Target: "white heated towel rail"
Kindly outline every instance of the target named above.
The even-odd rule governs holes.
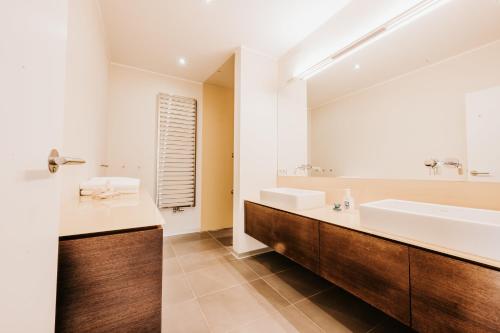
[[[157,155],[157,207],[164,208],[195,207],[196,180],[196,141],[197,119],[197,101],[192,98],[163,94],[158,94],[158,144]]]

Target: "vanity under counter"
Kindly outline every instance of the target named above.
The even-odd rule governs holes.
[[[494,259],[481,257],[391,234],[384,233],[367,228],[361,224],[358,211],[336,212],[328,207],[297,211],[283,210],[258,201],[245,201],[245,229],[246,233],[300,264],[308,268],[405,324],[421,332],[446,331],[468,331],[497,332],[500,328],[500,263]]]
[[[124,194],[113,198],[100,200],[84,197],[80,197],[63,204],[61,215],[58,268],[56,319],[56,332],[107,332],[111,331],[128,332],[160,332],[161,326],[163,220],[151,197],[144,190],[136,194]]]

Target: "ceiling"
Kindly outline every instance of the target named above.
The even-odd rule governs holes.
[[[200,82],[205,80],[213,73],[229,58],[236,48],[242,45],[272,57],[278,58],[316,29],[351,1],[348,0],[167,0],[99,0],[108,37],[112,62],[124,64]],[[179,65],[180,56],[186,59],[186,65]]]
[[[500,0],[455,0],[445,3],[433,11],[387,34],[366,46],[358,49],[334,64],[319,74],[309,79],[307,83],[308,95],[308,106],[313,109],[332,101],[374,85],[423,67],[435,63],[496,40],[500,39]],[[359,69],[355,69],[356,64],[360,65]]]

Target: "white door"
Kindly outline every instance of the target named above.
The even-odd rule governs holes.
[[[500,86],[495,87],[468,94],[466,97],[466,114],[467,136],[468,164],[468,179],[476,181],[500,181]]]
[[[57,261],[60,192],[58,174],[49,174],[47,167],[47,159],[51,148],[61,148],[64,98],[64,79],[67,25],[67,0],[1,0],[0,5],[0,161],[0,327],[0,332],[17,333],[54,332]]]

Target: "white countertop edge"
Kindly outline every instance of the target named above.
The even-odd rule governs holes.
[[[62,204],[60,217],[59,237],[81,236],[104,233],[117,232],[127,230],[151,228],[152,227],[160,227],[164,225],[164,220],[159,210],[150,195],[142,188],[137,194],[122,194],[112,198],[106,199],[93,199],[89,197],[77,197]]]
[[[284,209],[262,201],[258,200],[247,199],[247,201],[268,207],[284,211],[341,227],[391,240],[448,255],[469,261],[500,269],[500,261],[479,256],[459,251],[409,238],[399,236],[378,231],[364,227],[360,223],[359,210],[345,211],[334,211],[332,207],[326,206],[321,208],[306,210],[296,210]]]

